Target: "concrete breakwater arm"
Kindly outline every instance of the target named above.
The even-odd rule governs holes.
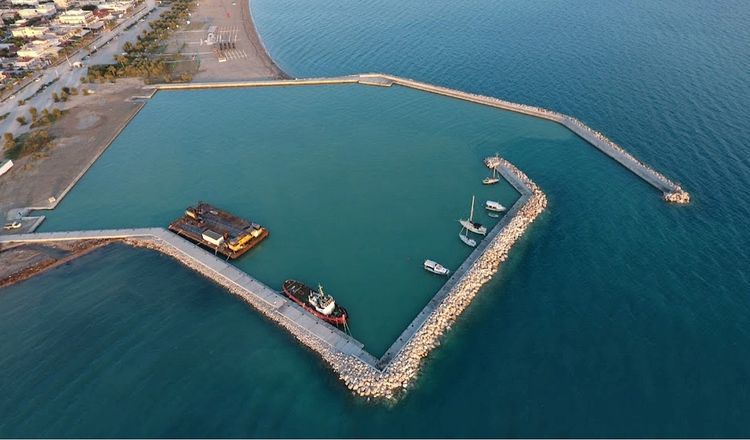
[[[388,87],[394,84],[431,93],[511,111],[556,122],[564,126],[593,146],[625,167],[649,184],[662,192],[664,201],[677,204],[686,204],[690,202],[690,194],[679,185],[651,167],[637,159],[603,134],[592,129],[576,118],[557,112],[539,107],[516,103],[492,97],[470,93],[387,74],[377,73],[333,77],[309,78],[274,80],[203,83],[161,84],[150,86],[159,90],[203,89],[210,88],[255,87],[349,84],[356,83],[373,86]]]
[[[546,196],[526,175],[507,161],[500,159],[497,169],[514,187],[520,190],[521,196],[509,211],[412,322],[378,362],[376,369],[345,356],[337,356],[331,365],[343,381],[355,394],[365,397],[392,398],[404,392],[415,381],[424,360],[440,343],[440,339],[468,306],[484,284],[488,282],[507,258],[511,248],[524,233],[532,222],[543,212],[547,204]]]
[[[181,263],[217,283],[284,327],[298,339],[319,353],[333,351],[357,359],[368,364],[375,364],[375,358],[365,351],[362,343],[308,313],[292,301],[228,263],[200,247],[162,228],[141,228],[134,229],[52,232],[0,236],[0,244],[95,240],[121,240],[130,245],[153,249],[172,257]]]
[[[546,206],[546,196],[528,177],[510,163],[500,159],[497,169],[521,194],[520,198],[420,313],[379,361],[366,351],[359,341],[318,319],[281,295],[220,258],[192,243],[162,228],[125,229],[86,231],[54,232],[0,236],[0,244],[84,240],[120,240],[133,246],[150,248],[170,256],[220,285],[284,328],[299,341],[322,357],[338,375],[345,385],[355,394],[363,397],[392,398],[402,393],[417,377],[424,358],[439,344],[439,340],[466,308],[484,284],[490,280],[508,256],[510,249]]]
[[[508,110],[553,121],[559,123],[567,128],[596,148],[615,160],[626,168],[663,193],[664,200],[672,203],[681,204],[689,203],[690,195],[677,184],[649,166],[637,159],[603,134],[592,129],[576,118],[546,109],[507,101],[492,97],[474,94],[390,75],[382,74],[363,74],[359,76],[368,81],[377,78],[381,81],[387,80],[395,84],[454,98]]]

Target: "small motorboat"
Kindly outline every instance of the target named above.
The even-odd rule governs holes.
[[[469,219],[462,219],[458,221],[463,227],[472,232],[482,235],[486,235],[487,231],[486,227],[485,227],[479,223],[473,221],[473,214],[475,198],[473,195],[471,207]]]
[[[502,212],[506,211],[506,208],[498,202],[494,201],[489,201],[489,200],[485,202],[485,207],[488,211],[497,212]]]
[[[430,272],[440,275],[450,275],[450,270],[436,262],[431,260],[424,260],[424,269]]]
[[[487,214],[489,217],[494,218],[498,218],[501,216],[497,213],[493,213],[491,212]]]

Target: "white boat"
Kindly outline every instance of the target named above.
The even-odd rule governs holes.
[[[459,234],[459,238],[467,245],[471,247],[476,247],[477,243],[476,240],[473,239],[469,237],[468,236],[465,232],[465,228],[462,228]]]
[[[424,260],[424,269],[430,272],[440,275],[450,275],[450,270],[436,262],[431,260]]]
[[[492,171],[492,175],[487,177],[483,179],[482,183],[486,185],[490,185],[498,183],[500,179],[497,175],[497,170],[493,166]]]
[[[506,208],[498,202],[494,201],[489,201],[488,199],[485,204],[485,208],[489,211],[498,212],[502,212],[506,211]]]
[[[489,214],[488,212],[488,216],[492,218],[499,218],[500,216],[499,214],[490,212]]]
[[[475,199],[472,195],[472,202],[471,206],[470,215],[468,219],[462,219],[458,221],[463,227],[472,232],[482,235],[486,235],[487,231],[486,227],[485,227],[479,223],[473,221],[473,214]]]

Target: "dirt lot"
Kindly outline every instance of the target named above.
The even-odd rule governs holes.
[[[143,104],[126,100],[132,96],[144,94],[143,84],[140,80],[122,79],[114,83],[101,84],[94,87],[96,93],[88,96],[78,95],[71,98],[65,106],[66,112],[62,118],[48,130],[55,138],[53,145],[42,158],[35,159],[30,156],[17,160],[13,168],[3,176],[0,188],[0,212],[5,219],[9,208],[32,207],[48,207],[54,204],[74,181],[93,163],[130,119],[136,114]]]

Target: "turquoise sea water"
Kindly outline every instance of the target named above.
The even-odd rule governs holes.
[[[253,0],[253,13],[266,45],[282,67],[295,76],[383,71],[551,108],[577,116],[690,189],[696,202],[684,208],[665,205],[651,188],[580,142],[546,133],[538,139],[529,133],[504,141],[501,152],[537,181],[549,195],[550,208],[513,252],[508,262],[430,357],[416,388],[394,407],[385,407],[352,398],[318,359],[232,297],[168,259],[146,251],[117,248],[101,250],[60,269],[0,292],[0,434],[7,436],[161,435],[195,436],[749,436],[750,298],[747,218],[750,213],[750,122],[750,8],[746,2],[510,1],[469,0],[464,2],[379,0],[371,2]],[[128,148],[111,149],[86,179],[114,195],[138,178],[96,180],[95,172],[107,174],[106,159]],[[180,194],[184,200],[164,200],[164,211],[151,217],[128,211],[118,217],[146,223],[170,219],[172,210],[196,196]],[[87,201],[75,199],[86,181],[62,203],[46,228],[66,223],[66,204],[88,213]],[[458,129],[450,124],[475,111],[465,107],[444,118],[446,136]],[[139,189],[144,199],[169,189],[152,185]],[[379,344],[373,321],[358,329]],[[195,116],[166,113],[167,122]],[[299,127],[288,126],[285,136],[295,137]],[[180,162],[165,168],[144,163],[165,174]],[[169,125],[154,123],[154,137]],[[96,200],[114,209],[116,200]],[[272,239],[260,251],[271,255]],[[358,236],[339,232],[342,242]],[[469,149],[472,162],[483,152]],[[319,130],[343,130],[337,124]]]

